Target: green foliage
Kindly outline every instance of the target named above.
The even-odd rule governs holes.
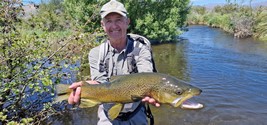
[[[228,14],[221,15],[217,13],[212,13],[205,15],[205,20],[206,24],[212,27],[216,27],[221,28],[228,32],[233,32],[232,25],[233,25],[232,23],[231,16]]]
[[[228,1],[229,3],[223,6],[217,6],[213,8],[214,9],[203,14],[199,13],[201,7],[195,6],[197,7],[192,7],[192,8],[188,17],[187,22],[189,24],[204,24],[208,25],[212,27],[216,27],[221,28],[226,31],[233,34],[235,37],[242,38],[249,37],[253,36],[262,39],[266,39],[266,28],[267,30],[266,23],[266,8],[262,7],[254,8],[254,10],[251,6],[239,5],[235,3],[231,3],[231,1]]]
[[[91,1],[85,0],[50,0],[38,5],[39,9],[29,17],[25,17],[21,1],[16,0],[10,1],[1,1],[0,8],[0,76],[0,124],[39,124],[45,119],[56,113],[51,102],[51,98],[54,94],[53,86],[61,81],[62,78],[69,78],[74,73],[78,72],[79,79],[87,79],[88,70],[84,70],[77,67],[71,66],[75,63],[79,63],[81,68],[88,67],[88,53],[90,49],[98,44],[99,38],[104,35],[100,24],[100,18],[99,13],[100,7],[108,0],[95,0]],[[181,1],[176,0],[154,1],[136,1],[123,1],[128,9],[132,22],[129,31],[142,34],[154,39],[161,40],[172,40],[179,32],[178,27],[182,27],[186,17],[189,0]],[[144,7],[145,13],[143,14],[144,11],[137,7]],[[68,73],[63,72],[64,69],[69,69]],[[160,8],[155,11],[154,8]]]
[[[64,9],[62,3],[61,5],[60,0],[54,0],[50,2],[52,3],[43,4],[38,8],[38,12],[27,19],[26,20],[28,24],[22,26],[25,28],[26,27],[27,29],[30,28],[48,32],[55,31],[64,31],[67,29],[72,29],[76,28],[74,22],[70,16],[64,13]]]
[[[186,19],[186,16],[188,13],[189,0],[185,0],[181,1],[177,0],[160,0],[162,1],[154,0],[131,0],[129,1],[123,0],[120,2],[124,3],[129,14],[129,18],[131,19],[131,23],[129,28],[129,32],[135,33],[139,34],[144,35],[151,39],[155,39],[161,41],[167,40],[171,40],[175,39],[177,35],[181,33],[178,28],[183,26]],[[90,31],[97,28],[100,28],[100,18],[99,13],[102,5],[109,0],[94,0],[90,1],[86,0],[64,0],[65,11],[72,16],[73,19],[82,24],[86,22],[92,22],[91,25],[84,26],[85,31]],[[88,20],[89,17],[92,20]]]
[[[266,8],[262,7],[259,7],[255,12],[255,26],[254,31],[255,29],[255,34],[254,34],[256,38],[260,38],[259,39],[267,41],[267,21],[266,23],[267,17],[267,8],[265,7]]]
[[[227,4],[223,6],[219,6],[219,5],[214,7],[214,12],[224,15],[222,14],[230,14],[234,12],[238,11],[239,6],[237,5],[239,4],[235,4],[231,3],[229,4]]]
[[[197,24],[201,25],[205,22],[203,22],[204,19],[202,15],[196,14],[197,15],[190,14],[187,18],[187,24],[193,25]]]
[[[64,0],[63,4],[64,8],[66,14],[70,15],[77,25],[82,28],[86,31],[92,32],[93,31],[96,29],[100,29],[100,18],[99,14],[101,7],[107,0]]]
[[[191,12],[195,12],[197,14],[204,15],[207,11],[207,9],[203,6],[194,6],[191,8]]]
[[[178,29],[180,27],[184,26],[185,20],[186,20],[186,16],[188,13],[189,4],[189,0],[177,1],[179,0],[160,0],[162,1],[154,0],[155,1],[147,0],[133,0],[127,1],[123,0],[122,2],[126,4],[125,5],[129,14],[129,16],[131,20],[131,25],[129,29],[129,31],[135,33],[144,35],[151,39],[160,40],[158,41],[163,41],[167,40],[167,41],[175,39],[175,37],[181,33]]]
[[[3,1],[0,5],[0,28],[1,32],[0,37],[0,104],[0,124],[38,124],[51,115],[55,113],[49,102],[43,100],[50,99],[53,95],[53,85],[58,83],[62,77],[70,77],[59,71],[63,69],[69,68],[71,72],[77,71],[77,68],[71,68],[71,64],[83,61],[87,57],[88,49],[92,48],[100,31],[82,33],[78,26],[74,26],[70,29],[65,30],[66,26],[65,21],[72,21],[70,18],[62,18],[65,13],[55,13],[57,9],[54,8],[48,4],[43,4],[40,8],[38,14],[34,15],[30,18],[25,19],[22,15],[23,10],[21,1],[13,1]],[[49,16],[46,18],[43,16]]]

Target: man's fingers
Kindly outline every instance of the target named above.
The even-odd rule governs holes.
[[[151,97],[148,101],[150,102],[148,103],[155,104],[156,102],[156,100],[152,98]]]
[[[72,89],[76,89],[78,87],[82,86],[82,81],[78,82],[76,82],[70,85],[69,88]]]
[[[74,103],[79,103],[81,94],[81,87],[77,87],[75,91],[74,90],[75,94],[74,99]]]
[[[76,82],[70,85],[69,88],[72,89],[73,89],[73,90],[69,96],[68,101],[69,104],[74,104],[79,103],[80,99],[81,91],[82,81],[80,82]]]
[[[141,100],[144,102],[148,102],[150,98],[151,97],[146,97]]]
[[[70,104],[74,104],[74,94],[73,90],[70,94],[69,98],[68,99],[68,103]]]
[[[154,98],[150,98],[149,101],[149,103],[155,105],[153,106],[159,107],[160,105]]]
[[[155,105],[156,107],[160,107],[160,104],[159,103],[155,103]]]
[[[143,102],[147,102],[157,107],[161,106],[160,105],[154,98],[151,98],[147,96],[148,97],[144,97],[142,100]]]

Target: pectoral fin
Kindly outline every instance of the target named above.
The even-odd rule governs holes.
[[[122,109],[123,105],[119,103],[118,103],[112,107],[111,108],[108,112],[108,117],[112,120],[114,120],[119,114]]]
[[[101,102],[96,101],[88,99],[85,99],[81,98],[81,102],[79,106],[81,108],[86,108],[93,107],[99,104],[101,104]]]

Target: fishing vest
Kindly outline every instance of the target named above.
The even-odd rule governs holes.
[[[147,46],[151,53],[152,56],[152,50],[150,41],[144,37],[136,34],[129,34],[128,33],[127,38],[132,41],[128,46],[129,46],[126,51],[127,57],[126,59],[127,63],[128,71],[130,74],[133,73],[138,73],[137,67],[136,64],[136,59],[138,59],[139,53],[143,45]],[[108,42],[105,42],[100,45],[99,60],[98,59],[99,72],[107,72],[108,74],[108,78],[110,78],[112,74],[113,67],[109,67],[110,59],[108,58],[106,60],[106,57],[110,57],[109,54],[112,54],[112,52],[110,52],[110,47],[108,44]],[[153,56],[152,57],[153,72],[157,72],[154,61]]]
[[[126,50],[127,57],[126,58],[128,71],[130,74],[133,73],[138,73],[138,70],[136,64],[136,58],[137,60],[142,46],[146,46],[149,50],[151,54],[151,59],[153,68],[153,72],[157,72],[155,65],[155,63],[153,57],[151,45],[150,41],[146,38],[142,36],[135,34],[129,34],[128,33],[127,38],[131,41]],[[99,58],[98,59],[99,72],[105,72],[108,74],[108,78],[110,78],[112,74],[113,67],[109,67],[110,62],[111,63],[109,58],[106,57],[112,57],[108,54],[112,54],[114,52],[110,52],[110,48],[109,47],[108,42],[105,42],[100,45]],[[133,116],[140,108],[140,107],[144,106],[141,102],[135,110],[131,113],[123,113],[121,117],[118,119],[125,120],[126,120]],[[153,125],[154,123],[154,119],[148,104],[147,103],[146,111],[146,115],[150,120],[150,125]],[[109,108],[113,105],[107,104],[103,104],[103,106],[107,108],[108,106]],[[104,110],[105,114],[106,113],[108,112]]]

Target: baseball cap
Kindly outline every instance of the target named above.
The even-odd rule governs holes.
[[[110,0],[109,2],[103,5],[100,12],[101,18],[103,18],[109,14],[113,12],[117,13],[125,17],[127,17],[127,12],[123,4],[115,0]]]

